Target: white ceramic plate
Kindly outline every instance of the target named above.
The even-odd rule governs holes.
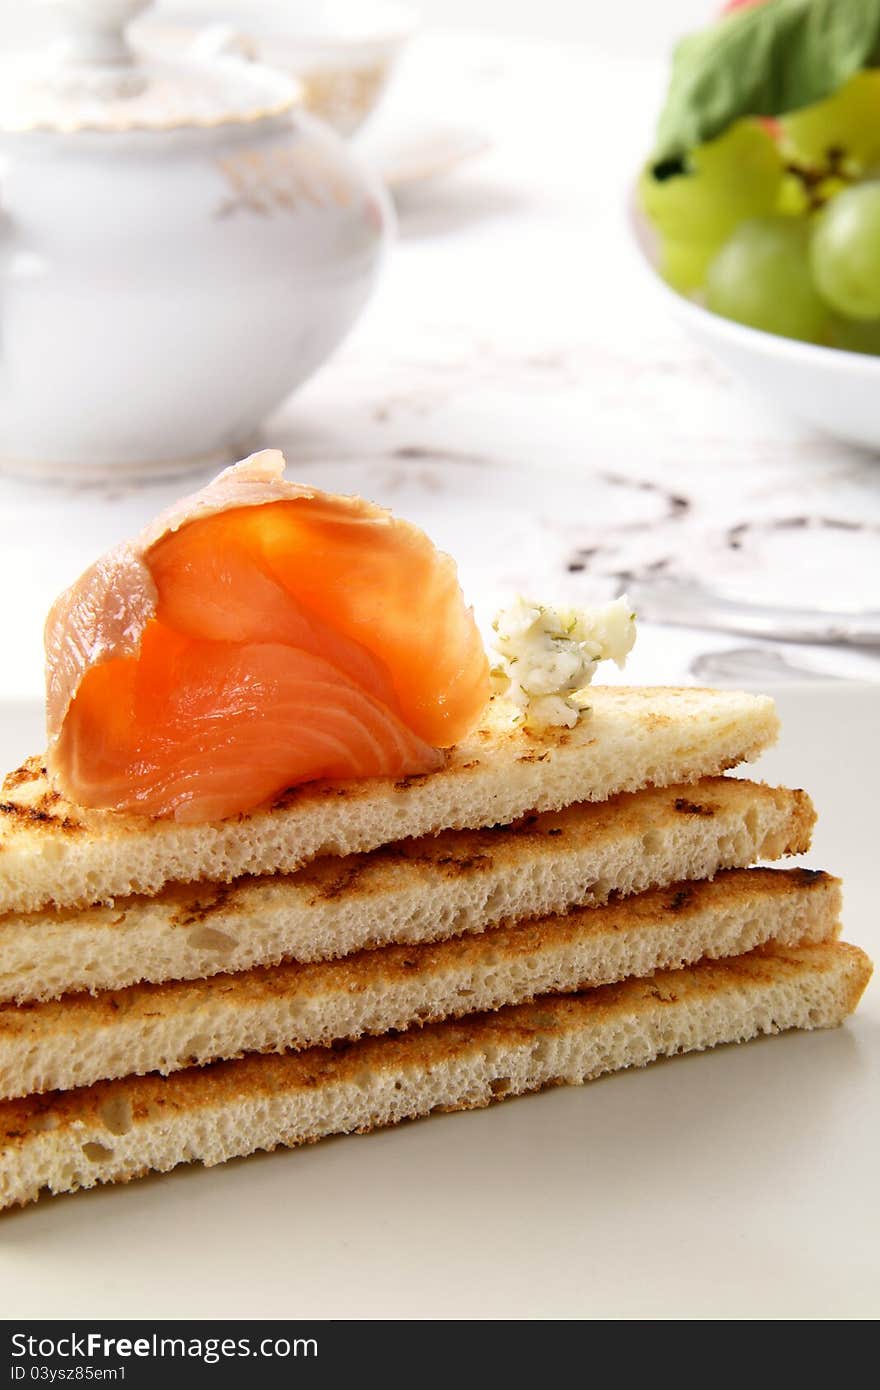
[[[486,77],[475,54],[432,33],[410,41],[397,66],[385,98],[354,137],[353,147],[396,195],[410,194],[450,174],[490,149],[494,142],[497,116],[485,91]]]
[[[830,436],[872,450],[880,449],[880,357],[810,344],[759,331],[721,317],[668,286],[656,271],[654,235],[631,195],[630,220],[635,243],[659,291],[663,293],[672,312],[699,343],[729,369],[787,413]]]
[[[880,1003],[875,985],[855,1018],[839,1031],[793,1034],[654,1065],[648,1069],[512,1102],[479,1113],[438,1117],[368,1136],[332,1140],[294,1152],[283,1152],[57,1199],[0,1217],[0,1301],[5,1317],[187,1317],[868,1318],[880,1313],[880,1221],[876,1199],[880,1049]],[[875,809],[880,762],[876,740],[877,691],[858,687],[804,687],[780,692],[784,737],[759,767],[760,776],[809,788],[821,814],[810,862],[846,876],[846,936],[878,954]],[[41,712],[35,705],[1,706],[0,757],[7,767],[38,742]]]
[[[486,152],[492,146],[488,133],[474,125],[451,123],[429,118],[403,123],[400,119],[380,112],[356,141],[356,150],[376,172],[391,191],[397,195],[450,174],[464,164]]]

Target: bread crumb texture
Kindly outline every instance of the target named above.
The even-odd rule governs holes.
[[[574,906],[595,906],[675,881],[711,879],[718,871],[807,851],[815,815],[806,793],[717,776],[692,785],[620,794],[604,802],[584,803],[479,830],[447,831],[344,857],[327,856],[292,874],[242,878],[233,883],[169,885],[155,897],[131,896],[85,910],[59,909],[0,915],[0,1001],[48,1000],[75,991],[119,989],[140,981],[197,979],[290,960],[329,960],[390,943],[417,943],[477,932],[504,922],[566,912]]]
[[[437,943],[393,946],[358,952],[338,962],[281,965],[191,982],[136,986],[91,996],[84,993],[41,1005],[0,1007],[0,1098],[69,1089],[103,1079],[157,1071],[163,1074],[253,1052],[297,1050],[488,1010],[551,993],[565,993],[693,963],[706,956],[738,955],[770,940],[787,946],[835,937],[840,909],[840,883],[825,874],[756,869],[724,871],[712,882],[676,884],[598,908],[575,908],[566,915],[527,921]]]
[[[183,1162],[220,1163],[232,1157],[395,1123],[439,1111],[469,1109],[553,1084],[580,1084],[604,1073],[645,1064],[655,1059],[789,1029],[837,1026],[854,1008],[870,976],[870,962],[858,948],[834,942],[793,947],[765,946],[738,958],[710,961],[573,995],[554,996],[393,1036],[281,1055],[253,1056],[175,1074],[99,1083],[86,1089],[7,1102],[0,1106],[0,1205],[31,1202],[43,1191],[58,1193],[131,1179],[149,1170],[166,1171]]]
[[[229,881],[247,873],[292,872],[322,855],[346,855],[438,831],[510,823],[529,811],[555,811],[576,801],[601,801],[620,792],[692,782],[757,757],[777,736],[778,723],[772,699],[752,694],[684,688],[597,687],[591,691],[590,712],[574,729],[511,729],[491,703],[485,724],[448,753],[442,771],[408,779],[313,783],[297,787],[263,810],[208,825],[190,825],[84,809],[70,804],[51,787],[43,760],[34,758],[6,778],[0,799],[0,912],[31,912],[47,907],[84,906],[134,893],[155,894],[169,881]]]

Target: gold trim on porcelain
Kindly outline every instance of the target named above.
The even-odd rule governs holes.
[[[147,133],[186,130],[212,129],[228,125],[246,126],[290,112],[302,104],[298,94],[282,100],[271,106],[262,107],[242,114],[223,114],[213,117],[158,120],[149,123],[132,121],[111,123],[60,121],[54,123],[37,121],[27,124],[0,124],[0,134],[25,134],[29,133],[74,134],[78,133],[117,134],[137,132]]]
[[[291,148],[239,150],[216,161],[216,166],[230,189],[230,195],[216,210],[215,217],[223,218],[240,211],[270,216],[277,212],[292,212],[305,205],[318,209],[352,206],[356,190],[348,175],[339,171],[319,146],[298,144]]]
[[[300,70],[296,77],[303,90],[303,100],[306,107],[343,134],[350,134],[364,121],[376,104],[390,75],[391,63],[389,59],[383,59],[367,66],[330,67]]]

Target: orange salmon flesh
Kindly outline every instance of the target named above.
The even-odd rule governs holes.
[[[216,820],[249,810],[296,784],[317,779],[392,777],[431,772],[443,763],[440,750],[457,742],[476,724],[488,698],[488,665],[476,624],[462,597],[454,564],[417,528],[364,501],[300,489],[272,471],[264,484],[268,500],[258,505],[260,478],[246,473],[246,460],[181,507],[163,530],[161,519],[139,541],[106,556],[56,602],[46,628],[51,768],[57,784],[79,804],[190,821]],[[248,504],[235,506],[246,482]]]

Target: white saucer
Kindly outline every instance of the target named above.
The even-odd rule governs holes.
[[[456,170],[459,166],[479,156],[491,147],[492,141],[487,133],[475,126],[429,121],[403,122],[391,111],[378,113],[355,142],[356,151],[374,168],[392,193],[429,183]]]

